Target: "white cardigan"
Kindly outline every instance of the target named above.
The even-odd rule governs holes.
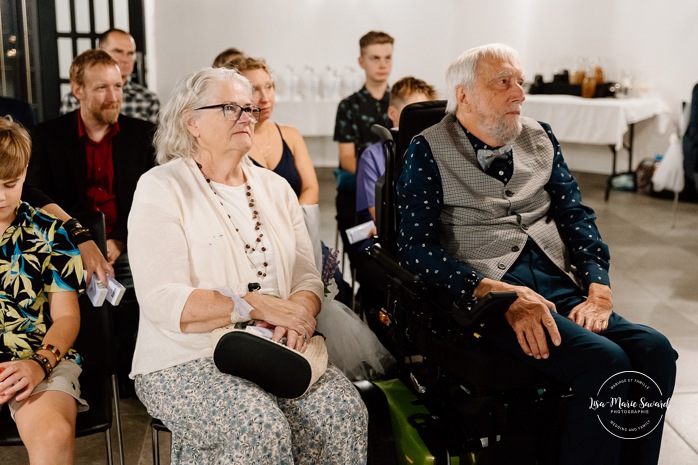
[[[212,356],[210,333],[182,333],[180,329],[181,312],[192,290],[228,287],[256,281],[255,274],[242,248],[236,240],[231,222],[216,196],[207,184],[193,159],[178,159],[152,169],[140,177],[128,221],[128,243],[129,259],[140,309],[139,329],[131,376],[153,372],[199,358]],[[313,260],[313,250],[297,198],[287,182],[270,170],[255,167],[246,155],[240,163],[251,188],[266,231],[265,238],[273,249],[274,262],[270,264],[278,279],[278,288],[282,299],[302,290],[312,291],[322,299],[323,286]]]

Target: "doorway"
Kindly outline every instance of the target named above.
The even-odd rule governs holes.
[[[50,3],[53,7],[53,0],[0,0],[0,89],[2,96],[9,97],[29,103],[34,111],[36,119],[40,120],[45,116],[44,111],[47,96],[43,75],[44,69],[51,68],[51,61],[50,57],[43,56],[42,44],[39,37],[39,31],[48,38],[51,34],[50,28],[44,32],[45,23],[47,18],[40,13],[39,9],[44,9]]]
[[[108,29],[116,27],[131,32],[139,49],[134,79],[145,85],[143,54],[146,49],[143,4],[143,0],[0,0],[0,95],[28,102],[34,110],[37,122],[58,117],[61,97],[69,91],[69,67],[74,57],[88,49],[96,47],[99,35]]]

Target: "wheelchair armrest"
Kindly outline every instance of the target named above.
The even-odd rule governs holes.
[[[514,292],[491,292],[478,301],[466,299],[457,300],[447,289],[429,286],[418,276],[411,273],[399,265],[394,256],[379,243],[375,243],[367,251],[374,261],[385,271],[389,281],[389,296],[387,306],[381,311],[386,318],[384,324],[388,332],[401,351],[407,352],[412,351],[422,354],[429,350],[420,344],[413,346],[422,335],[426,335],[428,341],[434,338],[459,344],[479,338],[479,331],[489,322],[502,316],[519,296]]]
[[[484,321],[504,314],[518,297],[517,293],[512,291],[505,292],[491,292],[487,294],[481,299],[474,303],[465,303],[461,301],[454,301],[452,307],[453,320],[459,325],[465,328],[470,328],[475,325],[484,323]]]
[[[418,276],[413,274],[401,267],[395,259],[387,252],[383,249],[379,243],[375,243],[368,249],[368,253],[387,273],[389,278],[397,282],[397,284],[414,289],[421,289],[425,287],[423,282]]]

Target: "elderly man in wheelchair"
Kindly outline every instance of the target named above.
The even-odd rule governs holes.
[[[478,394],[464,379],[479,369],[494,393],[526,387],[567,386],[561,392],[570,394],[564,406],[554,464],[657,464],[660,447],[664,415],[674,388],[677,354],[665,336],[651,328],[629,322],[614,312],[609,276],[609,252],[598,231],[593,210],[582,204],[578,184],[569,171],[550,126],[519,115],[524,102],[523,75],[516,52],[506,45],[494,44],[470,49],[452,62],[446,73],[448,99],[445,117],[413,138],[404,155],[403,168],[396,168],[397,254],[403,271],[393,270],[395,288],[385,314],[395,340],[412,343],[458,380],[460,396]],[[500,311],[486,310],[475,328],[459,327],[458,322],[470,323],[474,303],[494,291],[508,295]],[[443,290],[454,303],[442,306],[430,298],[410,307],[405,296],[421,285],[431,297]],[[410,113],[406,107],[400,123],[400,133]],[[380,260],[383,254],[379,247],[373,253]]]

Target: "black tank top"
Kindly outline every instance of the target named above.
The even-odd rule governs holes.
[[[292,152],[284,139],[279,127],[277,123],[276,126],[282,139],[282,155],[278,165],[271,170],[285,178],[290,185],[297,196],[299,196],[301,191],[301,179],[298,171],[295,165],[295,160]],[[258,166],[263,166],[253,159],[252,158],[253,163]]]

